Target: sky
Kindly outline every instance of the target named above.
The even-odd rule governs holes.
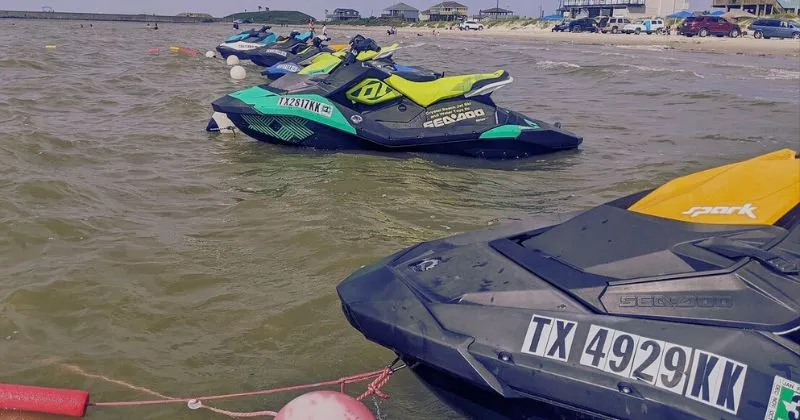
[[[331,10],[338,7],[356,9],[364,16],[379,15],[382,9],[396,3],[400,0],[304,0],[299,2],[291,0],[140,0],[133,1],[103,0],[0,0],[0,10],[42,10],[43,5],[51,7],[56,11],[71,12],[151,14],[173,15],[184,12],[194,12],[207,13],[219,17],[246,10],[255,12],[259,5],[275,10],[298,10],[318,18],[323,18],[326,8]],[[553,13],[558,5],[557,0],[499,0],[499,7],[511,10],[518,14],[529,16],[538,16],[540,5],[546,15]],[[497,0],[456,0],[469,7],[470,14],[477,14],[478,10],[491,8],[497,6]],[[422,10],[443,0],[402,0],[405,3]],[[702,10],[709,8],[710,0],[690,0],[690,6]]]

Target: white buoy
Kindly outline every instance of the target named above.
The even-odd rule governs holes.
[[[230,71],[230,77],[236,80],[241,80],[245,79],[246,75],[246,71],[244,67],[237,65],[233,67],[232,67]]]
[[[206,57],[209,58],[213,58],[215,57],[215,53],[212,51],[207,51],[205,54]]]
[[[228,56],[226,61],[227,65],[231,66],[239,64],[240,61],[238,57],[234,55],[229,55],[231,56]]]

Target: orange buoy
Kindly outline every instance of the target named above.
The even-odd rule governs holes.
[[[0,384],[0,410],[17,410],[40,413],[77,417],[84,417],[89,401],[89,393],[81,390],[52,388],[32,386],[5,384]]]
[[[311,392],[300,396],[292,400],[280,410],[274,420],[375,420],[375,417],[369,409],[359,401],[349,395],[339,392],[323,390]]]

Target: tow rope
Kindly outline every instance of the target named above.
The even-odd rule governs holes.
[[[278,416],[276,411],[237,412],[229,411],[206,405],[203,401],[211,401],[273,394],[277,393],[327,387],[338,385],[340,393],[346,393],[346,385],[372,380],[356,399],[361,401],[372,395],[386,400],[391,396],[382,389],[388,382],[393,373],[406,367],[399,357],[382,369],[343,377],[333,380],[240,393],[182,398],[172,398],[148,389],[99,375],[89,374],[76,367],[71,367],[72,370],[84,376],[97,378],[126,387],[139,392],[144,392],[164,398],[149,400],[115,401],[111,402],[91,402],[89,392],[83,390],[54,388],[9,384],[0,384],[0,410],[15,410],[78,417],[86,416],[87,407],[130,407],[151,405],[184,403],[191,409],[206,409],[216,413],[236,418],[243,418],[265,416]]]

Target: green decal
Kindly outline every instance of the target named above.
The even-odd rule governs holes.
[[[481,134],[479,138],[483,139],[512,138],[517,139],[522,132],[522,130],[526,130],[539,128],[537,124],[535,127],[533,126],[507,125],[503,125],[491,129]]]
[[[800,419],[800,384],[775,375],[764,420],[789,420]]]
[[[311,121],[331,127],[350,134],[356,134],[355,128],[351,125],[334,104],[322,96],[313,94],[280,95],[257,86],[236,92],[229,95],[251,106],[264,115],[274,115],[304,118]]]
[[[246,114],[241,116],[245,122],[247,122],[250,129],[254,130],[289,143],[297,143],[304,139],[314,135],[313,131],[307,128],[304,124],[306,120],[294,117],[268,116],[262,115]]]

